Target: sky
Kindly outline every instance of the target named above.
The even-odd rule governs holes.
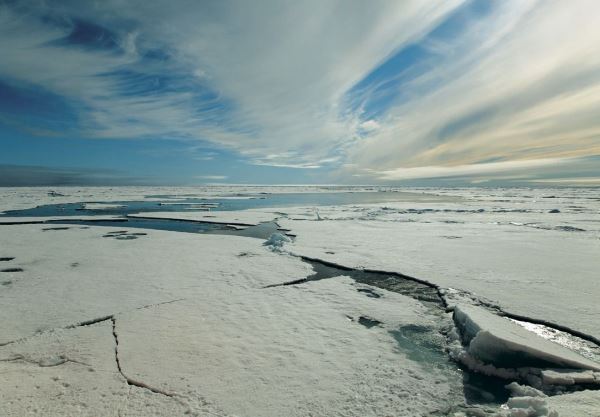
[[[214,183],[263,184],[370,184],[436,186],[600,186],[600,3],[595,0],[390,0],[263,0],[259,1],[133,0],[0,0],[0,185],[190,185]]]

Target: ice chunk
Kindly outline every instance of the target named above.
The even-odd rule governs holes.
[[[552,368],[566,368],[600,370],[600,364],[587,359],[572,351],[559,345],[544,339],[505,318],[497,316],[480,307],[460,305],[455,308],[454,315],[454,320],[462,335],[464,342],[468,344],[467,350],[470,355],[486,363],[490,363],[496,366],[512,368],[525,367]]]
[[[557,413],[548,409],[548,406],[545,398],[539,397],[514,397],[509,399],[507,404],[510,410],[509,417],[540,417],[544,416],[553,417],[558,417]]]
[[[511,396],[516,397],[547,397],[543,392],[536,389],[532,387],[525,385],[521,385],[516,382],[512,382],[505,387],[511,392]]]
[[[291,242],[291,239],[287,236],[281,233],[276,232],[278,233],[273,233],[269,238],[264,244],[265,246],[269,246],[271,249],[276,250],[280,250],[283,246],[286,242],[287,243]]]
[[[264,222],[272,221],[278,216],[271,212],[248,209],[248,210],[215,211],[183,212],[176,211],[156,212],[145,212],[130,214],[126,217],[136,218],[155,219],[183,220],[210,223],[216,223],[245,226],[254,226]]]
[[[580,371],[582,370],[564,369],[551,369],[542,371],[542,380],[545,385],[563,385],[586,384],[596,384],[600,385],[600,379],[595,378],[595,374],[600,376],[598,373],[595,373],[590,370]]]
[[[120,204],[98,203],[83,203],[82,205],[82,209],[87,210],[113,210],[128,207],[125,205]]]

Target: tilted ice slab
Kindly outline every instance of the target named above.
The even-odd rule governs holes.
[[[277,215],[271,212],[248,210],[239,210],[237,211],[212,211],[208,213],[204,212],[144,212],[128,215],[128,217],[136,218],[155,219],[161,219],[182,220],[202,222],[228,224],[250,226],[256,225],[262,222],[267,222],[275,219]]]
[[[493,314],[482,308],[468,305],[460,305],[455,307],[454,314],[454,320],[467,346],[468,353],[475,358],[498,367],[507,368],[532,367],[543,368],[565,368],[584,369],[600,371],[600,364],[587,359],[568,349],[542,338],[507,319]]]

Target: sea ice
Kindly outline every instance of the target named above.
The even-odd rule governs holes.
[[[586,369],[600,371],[600,364],[587,359],[580,355],[566,348],[542,338],[507,319],[493,314],[482,308],[468,305],[455,306],[453,317],[465,343],[469,354],[482,362],[492,364],[497,367],[508,368],[530,367],[545,368],[552,367]]]
[[[284,234],[278,232],[272,234],[267,241],[264,242],[264,245],[269,247],[273,250],[280,251],[283,246],[286,242],[287,243],[291,242],[291,238],[287,236]]]
[[[433,283],[443,288],[452,288],[462,291],[476,304],[481,300],[497,305],[506,311],[524,317],[538,318],[570,328],[600,339],[600,305],[598,301],[600,282],[597,278],[600,267],[600,239],[593,233],[569,234],[565,232],[524,228],[488,223],[459,223],[364,220],[330,220],[314,221],[281,219],[277,222],[297,236],[293,242],[285,245],[286,250],[297,255],[320,259],[353,268],[362,268],[396,272]],[[444,236],[461,236],[457,239],[448,239]]]
[[[182,220],[213,223],[218,223],[247,226],[251,226],[256,225],[262,222],[266,222],[274,220],[277,216],[276,214],[264,211],[252,210],[240,210],[236,211],[221,211],[199,212],[145,212],[127,215],[132,218],[157,219],[163,219]]]
[[[23,269],[10,287],[2,288],[3,321],[0,325],[2,380],[5,415],[24,415],[35,409],[46,415],[181,415],[190,410],[198,415],[323,416],[327,415],[368,416],[395,415],[416,416],[439,412],[462,400],[460,372],[434,368],[410,358],[393,336],[392,331],[412,324],[435,332],[441,320],[415,299],[377,289],[379,299],[365,296],[364,285],[343,277],[293,286],[264,288],[296,277],[301,279],[313,273],[309,265],[294,257],[275,253],[262,246],[261,240],[234,236],[204,235],[146,230],[144,239],[128,240],[104,239],[105,226],[43,233],[43,225],[2,225],[0,248],[10,251],[11,263]],[[380,323],[368,329],[360,323],[361,316]]]
[[[99,203],[83,203],[82,208],[82,209],[87,210],[109,210],[118,209],[126,207],[126,206],[121,204]]]

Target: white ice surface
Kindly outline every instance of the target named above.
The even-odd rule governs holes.
[[[104,210],[117,209],[122,208],[127,206],[121,204],[99,203],[84,203],[82,208],[88,210]]]
[[[477,297],[492,300],[509,312],[560,324],[600,338],[600,281],[597,276],[600,269],[600,240],[595,232],[568,232],[556,230],[545,230],[479,221],[469,222],[469,217],[464,215],[462,223],[448,223],[432,220],[412,220],[410,215],[403,221],[391,221],[355,219],[347,220],[298,221],[282,219],[277,222],[297,236],[294,242],[285,247],[294,254],[322,259],[350,267],[394,271],[431,282],[445,288],[453,288],[472,293]]]
[[[183,302],[164,305],[148,311],[135,311],[117,315],[120,352],[126,374],[167,391],[202,393],[209,400],[221,399],[217,403],[229,414],[244,416],[326,416],[333,415],[382,416],[386,415],[417,416],[442,406],[450,394],[449,383],[460,385],[458,373],[449,377],[426,364],[419,365],[404,358],[388,331],[400,325],[412,324],[436,326],[417,303],[395,294],[386,294],[384,298],[375,300],[357,292],[350,280],[341,278],[293,287],[280,287],[247,291],[231,287],[225,296],[211,291],[200,292]],[[384,321],[383,327],[365,328],[356,321],[361,315]],[[192,316],[194,320],[181,319]]]
[[[559,417],[596,417],[600,416],[600,391],[594,391],[589,390],[568,394],[553,396],[546,399],[550,409],[558,412]]]
[[[100,238],[108,229],[98,228],[42,232],[44,225],[0,226],[0,257],[18,256],[0,266],[24,268],[23,272],[0,272],[0,304],[4,309],[0,343],[24,337],[28,343],[50,334],[48,330],[115,313],[120,336],[130,341],[121,345],[121,353],[134,359],[123,367],[154,384],[181,392],[188,410],[225,415],[223,404],[229,400],[220,389],[208,387],[205,393],[177,382],[178,371],[184,372],[197,344],[219,342],[228,360],[218,364],[227,378],[246,377],[256,368],[261,381],[231,386],[256,391],[269,407],[264,413],[281,412],[285,399],[275,396],[272,403],[268,374],[261,365],[260,350],[286,348],[288,338],[304,349],[295,331],[319,341],[314,326],[336,337],[319,343],[347,361],[350,353],[335,351],[343,346],[359,349],[365,342],[355,331],[372,333],[370,350],[381,353],[394,344],[386,331],[407,322],[430,326],[428,314],[398,299],[398,310],[380,310],[350,297],[352,284],[343,278],[331,280],[332,289],[314,315],[326,321],[314,323],[311,310],[299,300],[273,299],[273,294],[297,291],[312,304],[320,305],[317,296],[306,292],[314,284],[259,290],[262,286],[304,277],[311,272],[295,259],[267,251],[257,240],[227,236],[203,236],[151,231],[135,240]],[[600,196],[597,190],[523,190],[432,189],[426,191],[450,197],[447,203],[423,201],[329,207],[275,208],[252,210],[274,218],[280,210],[299,220],[277,220],[299,237],[284,246],[292,252],[355,267],[397,271],[446,286],[453,300],[491,299],[510,312],[558,323],[600,337],[598,320],[600,216]],[[322,393],[315,394],[316,401],[306,406],[321,416],[326,401],[328,414],[347,415],[384,415],[388,400],[395,415],[419,416],[434,409],[432,385],[442,387],[439,398],[452,397],[444,375],[433,375],[399,353],[399,364],[407,373],[387,372],[387,353],[382,353],[384,377],[378,377],[377,370],[362,371],[361,363],[344,366],[355,374],[332,377],[341,388],[325,401]],[[65,197],[50,197],[45,189],[0,189],[0,210],[27,208],[42,204],[94,201],[171,200],[220,196],[248,198],[259,192],[277,192],[277,188],[241,187],[156,188],[146,187],[102,188],[57,188]],[[120,415],[179,415],[180,403],[141,388],[130,387],[127,407],[119,409]],[[290,364],[289,372],[310,383],[321,368],[328,373],[337,363],[325,348],[289,359],[282,353],[282,368]],[[562,410],[560,416],[597,416],[600,406],[597,390],[548,398],[549,407]],[[3,374],[7,385],[20,378],[33,382],[48,369],[78,373],[78,368],[71,362],[48,368],[20,360],[0,362],[16,370]],[[17,416],[57,391],[40,389],[41,395],[27,391],[28,383],[15,389],[28,400],[9,410]],[[382,397],[377,390],[349,388],[353,376],[372,383],[390,395]],[[356,322],[361,315],[383,323],[368,330]],[[7,351],[21,342],[0,348],[0,358],[11,358],[26,351]],[[91,383],[85,380],[73,398],[86,400]],[[328,188],[301,187],[278,192],[330,192]],[[191,364],[190,370],[202,366],[222,379],[213,362]],[[223,307],[226,326],[214,330],[220,323],[218,315],[207,316]],[[258,329],[254,316],[262,317],[272,327]],[[360,392],[363,399],[339,400],[352,391]],[[393,404],[399,391],[408,397],[404,404]],[[191,323],[209,320],[201,333]],[[296,401],[293,381],[288,384],[291,401]],[[202,385],[200,374],[183,377]],[[42,339],[39,351],[53,352]],[[146,345],[134,338],[127,328],[144,338]],[[233,408],[260,407],[233,402]],[[182,349],[169,342],[171,337],[181,342]],[[273,381],[286,381],[273,370]],[[137,349],[152,350],[146,355],[136,355]],[[155,412],[142,413],[139,408],[145,405]],[[154,333],[135,325],[144,322]],[[254,339],[245,327],[264,338]],[[380,407],[373,411],[366,409],[375,402]],[[339,327],[339,318],[351,328]],[[232,338],[231,350],[223,343]],[[68,407],[55,415],[74,411]],[[338,294],[348,301],[336,302]],[[268,345],[269,336],[278,343]]]
[[[533,366],[534,361],[543,361],[555,367],[596,370],[600,372],[600,363],[593,362],[574,352],[557,344],[544,339],[509,320],[491,313],[482,308],[468,305],[457,305],[454,311],[454,320],[468,343],[468,351],[470,355],[484,362],[501,367],[510,367],[527,366]],[[525,361],[521,364],[517,364],[518,361]],[[499,363],[500,360],[509,363]]]
[[[23,272],[1,272],[0,278],[5,284],[0,292],[0,303],[3,307],[3,319],[0,334],[0,343],[31,335],[37,331],[65,326],[149,304],[162,302],[182,297],[174,295],[205,284],[223,280],[247,287],[260,287],[306,276],[312,273],[312,268],[299,260],[275,254],[263,247],[258,239],[213,235],[208,236],[193,234],[136,229],[101,227],[72,227],[66,230],[42,231],[48,225],[7,225],[0,228],[0,257],[16,257],[12,261],[0,263],[0,268],[22,268]],[[148,233],[133,240],[121,240],[103,236],[114,229]]]
[[[136,218],[159,219],[187,220],[192,221],[240,225],[252,226],[260,223],[274,220],[278,216],[271,212],[252,210],[239,210],[237,211],[221,211],[199,212],[144,212],[128,215],[128,217]]]
[[[547,397],[530,396],[516,397],[509,399],[505,409],[492,417],[598,417],[600,414],[600,391],[585,390],[583,391]]]
[[[24,269],[20,272],[1,273],[4,284],[0,289],[3,319],[0,323],[0,344],[15,341],[0,348],[0,357],[11,361],[1,362],[7,395],[21,400],[3,404],[11,415],[20,416],[33,409],[45,410],[45,415],[180,415],[189,410],[195,415],[280,416],[379,416],[383,415],[412,416],[428,414],[460,399],[460,375],[429,368],[406,357],[389,331],[408,324],[434,328],[439,320],[413,299],[376,289],[381,298],[368,297],[347,277],[295,286],[262,288],[267,285],[307,277],[312,269],[296,258],[271,252],[258,239],[143,230],[148,234],[132,241],[101,237],[112,229],[103,227],[42,232],[43,225],[2,226],[0,237],[0,257],[16,257],[2,265]],[[140,388],[129,388],[115,372],[114,342],[107,320],[92,326],[59,330],[67,326],[114,314],[121,368],[127,378],[176,396],[177,404],[169,397]],[[71,361],[48,368],[37,365],[42,361],[61,357],[88,364],[98,372]],[[369,329],[357,322],[361,315],[382,322]],[[70,386],[62,386],[51,378],[56,374]],[[65,401],[46,399],[63,393]]]
[[[0,416],[87,416],[92,417],[115,416],[145,416],[182,415],[190,409],[181,401],[162,396],[141,388],[128,386],[123,376],[119,373],[115,359],[115,343],[110,320],[94,325],[44,333],[11,345],[0,347]],[[206,404],[201,411],[208,412],[213,410]]]

